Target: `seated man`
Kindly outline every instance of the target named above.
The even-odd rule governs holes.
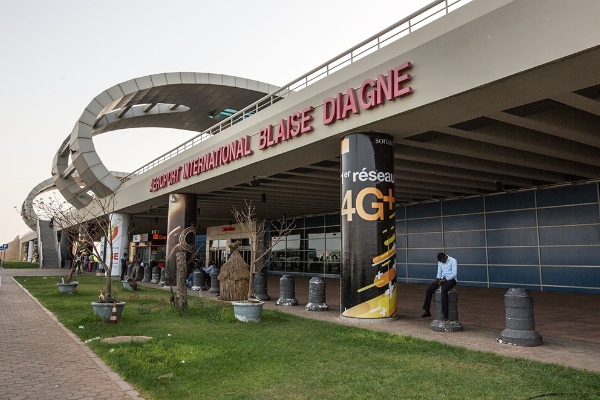
[[[420,315],[423,318],[431,316],[430,307],[432,296],[439,286],[441,286],[442,304],[442,319],[448,319],[448,291],[456,285],[457,269],[457,262],[455,258],[450,257],[443,253],[438,253],[437,257],[438,261],[438,269],[435,281],[428,287],[425,300],[423,307],[424,312]]]
[[[217,270],[215,266],[213,261],[210,261],[208,267],[204,267],[203,269],[205,273],[205,285],[208,287],[210,287],[211,283],[211,275],[213,272],[217,272]]]
[[[186,284],[190,289],[193,285],[194,281],[194,275],[195,273],[200,271],[200,270],[197,266],[194,270],[194,271],[191,272],[186,280]]]

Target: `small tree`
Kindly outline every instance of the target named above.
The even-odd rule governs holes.
[[[251,252],[249,280],[247,298],[249,300],[253,299],[254,281],[255,274],[261,272],[265,264],[263,258],[270,253],[272,249],[291,233],[294,227],[295,219],[289,221],[284,217],[278,221],[272,232],[270,241],[265,243],[264,238],[267,228],[267,224],[266,219],[258,221],[256,214],[256,208],[251,201],[245,201],[245,205],[243,209],[239,209],[234,206],[232,212],[237,223],[241,228],[249,237]]]
[[[104,261],[99,251],[93,244],[95,238],[104,237],[111,255],[113,254],[113,230],[111,217],[116,207],[116,191],[110,195],[103,198],[93,196],[92,201],[84,208],[77,210],[64,200],[58,199],[55,195],[46,199],[35,200],[33,204],[40,216],[48,219],[55,225],[62,228],[62,234],[69,235],[70,242],[74,245],[76,252],[81,252],[83,248],[91,252],[101,265],[107,276],[104,295],[101,301],[106,302],[114,302],[115,300],[112,296],[112,282],[111,278],[112,268],[112,260]],[[71,281],[74,270],[74,263],[67,279],[67,283]]]

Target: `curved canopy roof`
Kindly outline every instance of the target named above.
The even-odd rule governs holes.
[[[52,172],[54,185],[66,199],[78,209],[87,205],[91,199],[90,191],[102,198],[114,192],[120,184],[120,180],[113,176],[103,164],[95,149],[92,137],[101,133],[121,129],[141,127],[160,127],[182,129],[201,132],[216,123],[220,113],[225,110],[239,110],[278,88],[262,82],[237,77],[218,74],[186,72],[176,72],[151,75],[133,79],[116,85],[106,90],[97,96],[89,103],[76,123],[71,133],[64,141],[54,157]],[[84,185],[79,184],[73,177],[76,171]]]

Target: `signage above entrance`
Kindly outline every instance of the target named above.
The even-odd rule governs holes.
[[[382,105],[386,103],[413,93],[412,87],[403,87],[405,83],[411,80],[411,75],[404,71],[413,67],[411,62],[406,62],[388,71],[387,75],[379,74],[376,79],[369,78],[363,81],[359,88],[348,88],[344,93],[340,92],[334,97],[329,97],[323,100],[323,125],[330,125],[339,120],[348,118],[353,114],[360,114],[361,110],[367,111]],[[246,135],[212,151],[208,152],[169,171],[151,179],[150,193],[180,182],[182,178],[187,179],[223,165],[253,154],[250,144],[251,136]],[[314,106],[310,106],[296,112],[274,124],[270,124],[260,129],[258,137],[258,150],[265,150],[278,144],[314,130],[312,125]]]

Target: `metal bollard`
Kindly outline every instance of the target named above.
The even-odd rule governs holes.
[[[522,346],[526,346],[530,347],[542,345],[543,341],[541,336],[535,329],[535,324],[533,314],[533,299],[527,289],[511,288],[505,293],[504,298],[506,313],[506,329],[501,332],[498,342]]]
[[[298,305],[298,301],[295,297],[295,280],[293,276],[287,275],[283,275],[280,279],[280,298],[277,300],[276,305],[290,306],[294,306]]]
[[[191,288],[191,290],[206,290],[205,283],[205,275],[204,271],[195,271],[194,273],[193,280],[193,284]]]
[[[156,266],[152,268],[152,278],[150,282],[155,284],[159,284],[158,283],[160,279],[160,268],[157,266]]]
[[[326,291],[326,287],[325,282],[322,278],[318,277],[313,277],[309,282],[309,298],[308,303],[305,307],[306,310],[311,311],[325,311],[329,309],[329,306],[325,303]]]
[[[160,275],[160,279],[158,283],[160,285],[165,285],[165,278],[166,268],[161,268]]]
[[[435,331],[442,332],[459,332],[463,331],[463,325],[458,320],[458,315],[457,304],[458,298],[456,290],[453,288],[448,291],[448,320],[444,320],[442,317],[442,301],[441,288],[438,288],[434,293],[434,305],[435,303],[434,320],[430,323],[430,328]]]
[[[150,282],[151,280],[151,269],[149,265],[146,265],[144,268],[144,275],[142,281],[143,282]]]
[[[219,272],[214,272],[212,273],[211,274],[211,286],[209,290],[209,293],[220,293],[220,284],[218,278]]]
[[[270,297],[267,292],[267,278],[265,274],[260,272],[255,275],[254,280],[254,288],[255,298],[262,301],[269,301]]]

